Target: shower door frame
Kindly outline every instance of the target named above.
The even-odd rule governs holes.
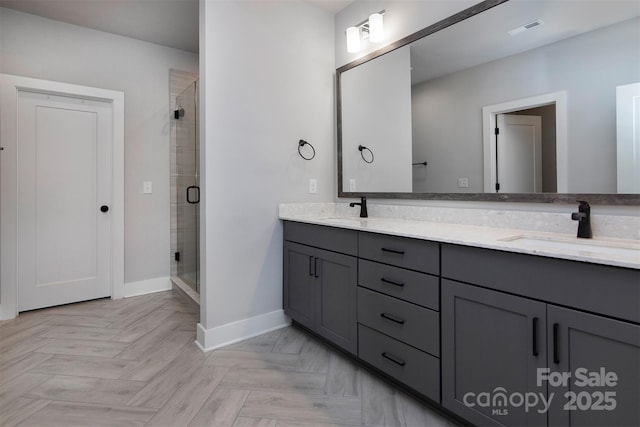
[[[176,253],[173,258],[177,263],[174,276],[198,293],[199,293],[199,186],[199,131],[198,102],[198,79],[189,85],[176,99],[173,122],[176,127],[175,138],[176,147],[175,164],[176,181],[175,190],[176,210]],[[187,138],[180,138],[186,134]]]

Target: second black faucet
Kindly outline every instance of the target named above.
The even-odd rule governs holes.
[[[579,201],[579,207],[578,212],[574,212],[571,216],[572,220],[578,221],[578,225],[577,238],[592,238],[592,232],[590,220],[590,205],[585,201]]]
[[[367,218],[368,216],[366,199],[365,197],[361,197],[361,199],[360,203],[353,202],[348,205],[351,207],[360,206],[360,215],[358,215],[362,218]]]

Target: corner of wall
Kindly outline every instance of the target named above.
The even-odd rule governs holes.
[[[161,277],[133,282],[125,283],[124,296],[125,298],[159,292],[171,290],[172,286],[171,282],[168,276],[164,277]]]
[[[205,329],[200,322],[197,326],[197,333],[196,344],[202,351],[207,352],[278,329],[289,326],[291,322],[282,309],[274,311],[209,329]]]

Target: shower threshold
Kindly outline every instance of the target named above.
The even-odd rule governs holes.
[[[200,295],[193,290],[185,281],[178,277],[171,277],[172,287],[173,292],[178,295],[182,298],[188,303],[198,310],[200,309]]]

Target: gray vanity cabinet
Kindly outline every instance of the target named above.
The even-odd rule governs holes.
[[[316,332],[333,343],[353,354],[357,354],[357,314],[356,297],[357,275],[357,261],[355,257],[334,253],[328,251],[318,250],[317,257],[317,264],[315,273],[317,277],[316,292],[316,317],[315,328]]]
[[[591,314],[555,306],[547,305],[547,335],[549,340],[548,365],[551,371],[572,373],[572,377],[564,384],[559,384],[553,387],[549,386],[549,393],[554,395],[549,413],[549,425],[578,426],[640,426],[640,326]],[[608,383],[602,382],[596,385],[584,382],[585,373],[577,371],[581,369],[591,373],[597,372],[601,380],[609,376],[612,381]],[[617,378],[613,382],[612,374]],[[600,375],[602,367],[605,371]]]
[[[359,233],[359,259],[357,304],[358,308],[358,328],[359,334],[358,357],[364,361],[436,402],[440,402],[440,357],[439,248],[439,243],[399,237],[367,233]]]
[[[637,322],[640,311],[640,272],[628,269],[452,245],[442,245],[442,402],[444,406],[472,422],[481,425],[624,426],[640,426],[640,327]],[[526,414],[510,402],[504,415],[496,405],[470,407],[466,403],[477,403],[464,394],[487,392],[493,398],[497,387],[504,387],[508,396],[515,392],[543,393],[551,402],[550,410],[540,415],[537,411],[544,408],[540,403]],[[603,376],[601,369],[618,377],[615,385],[581,384],[585,377]],[[555,379],[565,374],[566,380],[558,382],[542,379],[541,388],[537,386],[537,368],[545,368]],[[593,311],[588,313],[574,308]]]
[[[285,313],[299,323],[311,329],[315,329],[316,315],[316,279],[314,275],[314,267],[316,250],[307,246],[289,242],[284,242],[284,299],[283,304]]]
[[[520,393],[533,392],[546,394],[546,387],[536,387],[536,369],[546,367],[546,305],[539,302],[446,280],[442,281],[442,405],[446,408],[477,425],[519,426],[546,425],[547,421],[546,413],[539,413],[534,409],[527,412],[524,407],[515,407],[508,405],[485,405],[484,395],[492,399],[502,393],[507,396],[515,392]]]
[[[284,275],[283,306],[285,313],[297,322],[324,337],[334,344],[353,354],[357,354],[357,313],[356,298],[357,276],[357,258],[349,253],[357,251],[357,232],[305,224],[285,222],[284,260],[283,271]]]
[[[640,274],[638,270],[364,232],[285,221],[284,264],[284,310],[293,319],[387,375],[404,384],[473,424],[503,426],[640,426]],[[564,374],[566,381],[557,382]]]

